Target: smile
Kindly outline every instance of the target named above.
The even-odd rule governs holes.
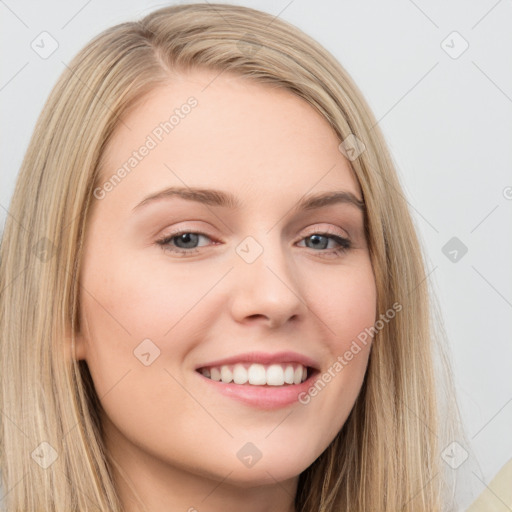
[[[310,387],[320,374],[320,362],[306,355],[293,351],[285,351],[274,353],[268,353],[253,351],[216,360],[204,361],[195,367],[195,372],[201,379],[207,393],[214,392],[254,408],[270,410],[294,405],[298,403],[298,397]]]
[[[279,386],[298,385],[308,379],[308,368],[300,363],[290,363],[268,364],[268,365],[257,363],[238,363],[233,365],[227,365],[204,367],[197,370],[205,377],[214,381],[221,382],[226,384],[233,383],[241,385],[264,386]]]

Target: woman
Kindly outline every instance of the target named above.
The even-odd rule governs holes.
[[[37,124],[19,176],[1,249],[2,326],[1,359],[2,383],[2,471],[6,510],[117,510],[418,511],[451,510],[449,468],[440,455],[452,441],[462,440],[448,417],[452,401],[446,364],[431,330],[425,273],[417,238],[386,146],[369,108],[346,72],[320,45],[287,23],[255,10],[227,5],[199,4],[163,8],[134,23],[124,23],[102,33],[78,54],[56,84]]]

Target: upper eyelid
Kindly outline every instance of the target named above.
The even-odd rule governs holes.
[[[205,231],[199,229],[189,228],[184,228],[173,231],[166,235],[164,235],[159,239],[166,239],[175,237],[181,235],[179,234],[191,233],[205,236],[211,239],[219,238],[214,235],[212,235]],[[306,229],[309,234],[302,234],[299,239],[316,234],[321,234],[328,235],[337,236],[341,238],[350,238],[347,233],[347,236],[341,234],[334,228],[317,228],[311,227]],[[347,232],[342,228],[338,228],[340,230]]]
[[[322,234],[326,234],[343,237],[345,236],[341,234],[340,235],[339,231],[343,231],[347,234],[346,238],[350,238],[349,237],[347,230],[339,227],[335,228],[331,226],[324,228],[317,227],[313,226],[309,226],[305,228],[308,233],[310,232],[314,234],[317,233]]]
[[[339,226],[333,226],[332,223],[324,222],[315,222],[305,227],[300,231],[311,231],[315,233],[319,233],[324,232],[330,234],[334,234],[342,237],[338,232],[339,231],[346,233],[346,237],[350,239],[350,235],[348,230]],[[163,236],[172,236],[181,233],[195,233],[205,235],[214,238],[220,238],[215,236],[217,235],[207,233],[210,230],[206,230],[202,228],[193,226],[189,227],[185,225],[185,227],[176,229],[168,234]],[[328,227],[317,227],[320,225],[328,225]],[[199,222],[203,223],[202,221]]]

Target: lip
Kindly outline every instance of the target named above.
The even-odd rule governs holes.
[[[299,403],[299,395],[306,393],[309,388],[313,385],[320,373],[315,369],[310,376],[302,383],[282,386],[260,386],[244,384],[226,383],[212,380],[206,377],[199,372],[195,372],[201,380],[223,395],[250,406],[267,410],[277,409],[289,406],[295,403]]]
[[[309,357],[295,352],[287,351],[275,353],[250,352],[200,364],[195,369],[197,374],[205,384],[225,396],[253,407],[261,409],[270,410],[286,407],[298,402],[300,393],[305,393],[314,383],[320,373],[318,363]],[[305,381],[299,384],[293,384],[281,386],[258,386],[246,384],[225,383],[207,378],[198,371],[201,368],[226,365],[232,365],[238,363],[257,363],[267,365],[277,363],[298,363],[310,369],[311,373]]]
[[[208,362],[206,362],[195,367],[196,371],[201,368],[210,367],[219,367],[223,365],[230,365],[238,363],[257,363],[267,365],[277,363],[298,363],[304,366],[309,367],[315,370],[318,370],[319,366],[317,362],[307,356],[291,351],[285,351],[276,353],[250,352],[236,355],[226,358]]]

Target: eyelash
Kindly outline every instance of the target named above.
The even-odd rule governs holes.
[[[208,237],[211,241],[211,237],[205,233],[197,231],[185,230],[181,230],[172,233],[156,241],[157,244],[161,246],[164,251],[169,251],[173,253],[182,254],[183,256],[195,254],[199,252],[199,248],[184,249],[170,245],[171,242],[176,238],[184,234],[193,234]],[[333,233],[326,231],[321,232],[314,232],[302,238],[300,241],[304,240],[313,236],[322,236],[335,241],[340,247],[335,249],[318,251],[312,248],[313,252],[323,253],[322,256],[326,256],[330,255],[332,257],[340,256],[352,248],[350,240]]]

